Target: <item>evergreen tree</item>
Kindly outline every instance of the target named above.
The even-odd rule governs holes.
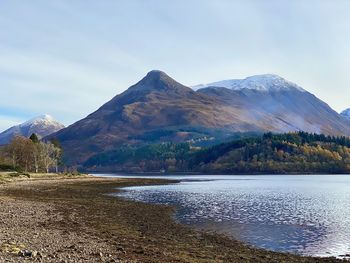
[[[34,143],[39,143],[39,140],[36,134],[35,133],[31,133],[33,134],[28,138]]]

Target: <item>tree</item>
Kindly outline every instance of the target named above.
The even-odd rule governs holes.
[[[54,156],[55,164],[55,168],[57,174],[58,172],[58,166],[62,164],[62,159],[63,151],[62,147],[60,143],[57,139],[56,140],[55,138],[50,141],[54,146],[55,147],[53,155]]]
[[[36,134],[34,133],[28,138],[34,143],[39,143],[39,140]]]
[[[30,168],[31,160],[32,145],[32,141],[22,136],[15,136],[10,143],[6,148],[6,151],[12,162],[12,166],[15,167],[25,169],[23,170],[27,172]]]
[[[35,173],[38,173],[39,171],[39,161],[41,149],[39,142],[39,140],[36,134],[34,132],[30,137],[30,139],[33,143],[33,159],[34,163]]]
[[[55,172],[58,173],[58,167],[60,163],[61,158],[61,154],[62,150],[58,147],[57,147],[53,144],[52,143],[53,149],[52,154],[53,164],[55,168]]]
[[[39,142],[37,143],[33,143],[33,159],[35,171],[35,173],[38,173],[39,172],[41,151],[41,146]]]
[[[53,155],[55,150],[55,146],[53,145],[54,144],[41,142],[40,145],[41,151],[40,156],[41,154],[41,159],[40,157],[43,166],[47,174],[48,172],[49,174],[50,168],[53,164],[54,165]]]

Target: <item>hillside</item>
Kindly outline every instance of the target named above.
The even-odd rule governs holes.
[[[350,173],[350,139],[347,137],[336,137],[298,132],[300,133],[292,133],[273,135],[272,133],[268,133],[259,138],[255,138],[239,140],[214,146],[195,153],[191,158],[189,162],[189,170],[218,173],[321,173]]]
[[[113,171],[136,172],[196,172],[206,174],[218,173],[223,174],[241,174],[280,173],[350,173],[350,139],[345,137],[334,137],[300,132],[275,135],[269,132],[260,137],[248,138],[225,143],[203,149],[193,148],[187,143],[177,144],[169,143],[144,146],[138,148],[126,147],[94,156],[85,163],[85,169],[92,171]]]
[[[237,109],[246,109],[242,113],[244,118],[255,124],[264,131],[268,131],[280,133],[294,131],[304,131],[314,133],[341,136],[350,134],[350,121],[339,114],[322,101],[312,94],[308,92],[297,89],[282,90],[262,91],[247,89],[239,90],[235,90],[219,87],[207,87],[197,91],[212,97],[218,100],[224,105]]]

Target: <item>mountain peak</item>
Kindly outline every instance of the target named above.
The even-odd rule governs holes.
[[[248,77],[244,79],[235,79],[219,81],[207,84],[202,84],[192,87],[195,89],[210,87],[222,87],[227,88],[233,90],[240,90],[247,89],[261,91],[266,92],[271,91],[292,90],[296,90],[304,92],[305,90],[300,87],[294,83],[291,82],[275,74],[262,74],[260,75],[256,75]]]
[[[19,125],[22,126],[26,126],[41,123],[58,123],[51,115],[47,114],[43,114],[35,117]]]
[[[145,78],[160,79],[160,78],[169,77],[166,73],[160,70],[152,70],[148,72]]]
[[[47,114],[44,114],[31,119],[21,124],[12,127],[1,133],[0,134],[0,146],[9,143],[14,136],[23,136],[28,138],[31,134],[35,133],[40,138],[44,137],[55,132],[60,130],[64,128],[64,125],[55,120],[53,117]]]
[[[137,83],[128,89],[132,91],[139,90],[148,91],[159,90],[157,91],[165,90],[169,91],[170,90],[176,90],[184,88],[191,90],[189,88],[179,83],[169,76],[164,72],[159,70],[153,70],[149,72],[148,72],[146,76]]]
[[[159,83],[164,83],[175,82],[175,80],[173,79],[168,75],[164,72],[159,70],[153,70],[149,72],[148,71],[147,75],[139,82],[156,84]]]

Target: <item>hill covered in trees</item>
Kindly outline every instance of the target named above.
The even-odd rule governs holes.
[[[297,133],[276,134],[268,133],[263,136],[236,140],[206,148],[193,147],[188,143],[175,144],[167,143],[148,145],[137,148],[123,147],[96,155],[87,160],[84,164],[85,169],[92,171],[152,172],[187,172],[232,174],[267,173],[350,173],[350,139],[346,137],[337,137],[299,132]]]
[[[255,138],[240,140],[222,144],[196,152],[189,161],[189,169],[204,172],[209,171],[219,173],[350,173],[350,140],[346,137],[336,137],[300,132],[276,135],[268,133],[259,138]]]

